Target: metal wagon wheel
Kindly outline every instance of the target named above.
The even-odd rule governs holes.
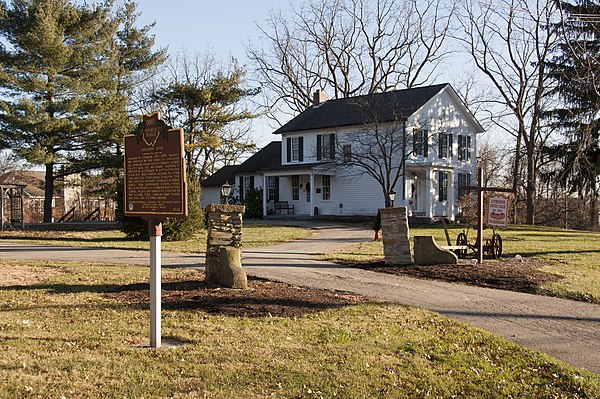
[[[496,259],[500,258],[502,255],[502,239],[500,235],[501,234],[496,233],[492,235],[491,246],[491,250],[492,256],[495,260]]]
[[[464,246],[468,246],[468,242],[466,234],[462,232],[457,235],[456,243],[457,247],[459,245]],[[459,258],[463,258],[466,257],[467,250],[466,248],[464,249],[457,249],[455,252]]]

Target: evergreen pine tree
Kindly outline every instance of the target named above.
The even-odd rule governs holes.
[[[591,200],[591,219],[593,224],[597,224],[595,205],[598,194],[598,186],[597,179],[600,172],[600,149],[599,145],[600,115],[600,0],[576,0],[572,2],[556,0],[559,7],[563,12],[563,18],[554,26],[560,33],[561,40],[558,53],[548,65],[550,76],[557,82],[556,93],[564,105],[553,110],[550,114],[564,134],[566,139],[565,143],[549,148],[550,154],[564,165],[559,177],[565,186],[582,196],[589,196]]]
[[[55,178],[64,176],[94,167],[97,149],[106,147],[105,137],[96,134],[103,123],[103,119],[110,110],[110,101],[106,101],[106,94],[113,86],[114,66],[111,60],[110,47],[117,25],[110,8],[110,4],[77,5],[67,0],[13,0],[11,5],[0,2],[0,37],[6,42],[0,49],[0,86],[2,93],[0,100],[0,133],[3,145],[14,150],[20,156],[30,163],[44,165],[46,170],[45,183],[44,222],[52,222],[52,202]]]

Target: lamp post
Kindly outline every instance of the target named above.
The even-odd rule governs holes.
[[[227,179],[225,183],[221,187],[221,194],[224,198],[224,203],[227,204],[228,204],[228,199],[232,189],[232,187],[229,183]]]
[[[391,202],[391,207],[394,207],[394,202],[396,195],[396,193],[392,190],[390,190],[389,194],[389,198]]]

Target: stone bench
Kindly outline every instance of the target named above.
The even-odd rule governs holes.
[[[458,256],[451,250],[465,249],[466,249],[466,246],[438,246],[432,236],[414,236],[414,258],[415,264],[422,265],[449,264],[458,264]]]

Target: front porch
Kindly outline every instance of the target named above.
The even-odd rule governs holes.
[[[296,168],[289,170],[270,171],[263,175],[263,214],[267,217],[275,217],[279,218],[286,217],[294,219],[295,218],[312,217],[322,213],[323,202],[330,201],[326,204],[331,206],[331,177],[315,171],[309,165],[308,167]],[[281,209],[277,209],[276,204],[283,204],[289,205],[293,210]]]
[[[452,221],[456,219],[456,205],[455,173],[453,169],[448,167],[435,167],[431,166],[415,167],[410,167],[407,165],[406,172],[405,187],[406,199],[397,202],[398,206],[403,205],[407,206],[410,217],[422,218],[431,220],[438,217],[444,217]]]

